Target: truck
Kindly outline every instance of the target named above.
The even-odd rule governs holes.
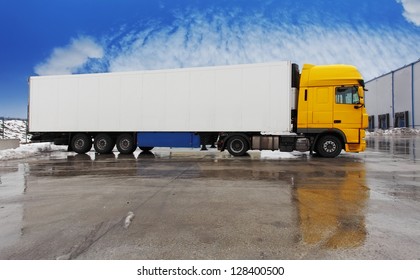
[[[197,148],[216,143],[220,151],[227,150],[232,156],[243,156],[250,150],[308,151],[330,159],[337,156],[342,152],[361,152],[366,149],[365,130],[368,125],[368,118],[364,104],[365,87],[363,77],[355,66],[347,65],[317,65],[305,64],[300,72],[298,65],[289,61],[264,63],[110,73],[34,76],[29,78],[29,102],[28,111],[29,129],[33,141],[51,141],[58,145],[67,145],[69,150],[82,154],[92,149],[101,154],[111,153],[115,146],[121,154],[132,154],[138,147],[146,152],[156,147],[188,147]]]

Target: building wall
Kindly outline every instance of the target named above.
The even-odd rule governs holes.
[[[411,78],[412,80],[411,73],[411,66],[400,69],[394,73],[394,112],[412,111],[412,87]]]
[[[408,127],[420,128],[420,60],[409,65],[396,70],[367,82],[366,83],[366,87],[368,91],[365,98],[366,106],[369,116],[373,116],[375,119],[374,124],[376,129],[380,127],[378,115],[389,114],[389,128],[394,127],[396,116],[401,117],[401,114],[395,115],[402,112],[408,112]]]
[[[392,74],[387,74],[371,81],[366,84],[366,88],[369,90],[366,93],[365,101],[367,110],[369,116],[374,116],[375,120],[375,128],[379,128],[379,123],[378,116],[384,114],[389,114],[390,118],[390,124],[393,123],[392,112]]]

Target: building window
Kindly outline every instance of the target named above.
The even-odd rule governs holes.
[[[408,111],[404,111],[406,112],[401,112],[395,113],[394,122],[394,127],[401,127],[399,128],[405,127],[409,127],[408,117],[409,113]]]
[[[359,101],[358,88],[357,86],[353,86],[351,87],[340,87],[336,88],[336,104],[359,104],[360,100]]]
[[[374,131],[375,127],[375,116],[369,116],[368,119],[368,130],[370,131]]]
[[[378,116],[378,120],[379,128],[385,130],[383,129],[388,129],[389,127],[389,114],[383,114]]]

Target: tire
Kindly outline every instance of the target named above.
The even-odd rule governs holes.
[[[114,147],[115,143],[111,136],[109,134],[103,133],[99,133],[101,134],[96,135],[94,139],[94,148],[97,153],[102,154],[107,154],[111,153]]]
[[[131,154],[135,151],[137,147],[133,135],[128,133],[124,133],[124,134],[119,135],[116,142],[116,146],[118,150],[121,154]]]
[[[316,150],[319,155],[326,158],[333,158],[338,156],[341,152],[342,148],[342,144],[340,140],[335,136],[331,135],[327,135],[322,137],[317,141]]]
[[[84,133],[77,133],[72,137],[71,144],[71,149],[75,152],[79,154],[84,154],[92,149],[92,140],[90,136]]]
[[[236,135],[229,138],[227,144],[227,149],[230,154],[234,156],[244,156],[247,152],[249,148],[249,145],[247,141],[244,137],[239,135]]]
[[[138,147],[143,151],[148,152],[152,150],[154,147]]]

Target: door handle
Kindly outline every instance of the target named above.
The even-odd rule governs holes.
[[[334,123],[341,123],[341,120],[334,120]]]

